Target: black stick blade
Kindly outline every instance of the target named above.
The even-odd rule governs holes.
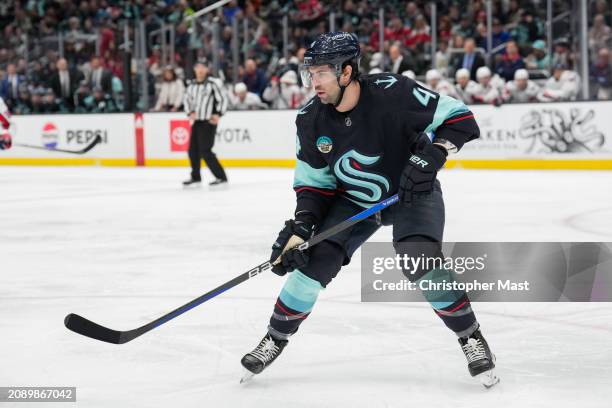
[[[121,332],[104,327],[93,322],[76,314],[71,313],[65,317],[64,324],[70,330],[74,332],[90,338],[114,344],[122,344]]]
[[[93,142],[78,153],[83,154],[84,154],[88,152],[94,147],[98,144],[102,142],[102,139],[100,135],[97,135]]]

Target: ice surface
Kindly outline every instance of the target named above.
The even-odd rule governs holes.
[[[116,329],[130,329],[153,319],[264,261],[283,220],[291,216],[294,201],[291,170],[229,169],[231,185],[228,191],[184,190],[178,185],[187,175],[186,169],[0,167],[0,386],[77,386],[77,406],[86,407],[466,407],[611,407],[612,392],[612,304],[475,304],[483,331],[496,354],[501,384],[488,391],[470,378],[457,341],[425,304],[360,304],[359,254],[320,297],[313,313],[272,368],[242,386],[240,358],[260,341],[283,279],[266,272],[132,342],[121,346],[100,343],[74,334],[63,327],[63,316],[72,311]],[[612,172],[455,171],[441,173],[447,209],[446,234],[447,241],[612,241]],[[390,229],[379,231],[373,240],[389,240]]]

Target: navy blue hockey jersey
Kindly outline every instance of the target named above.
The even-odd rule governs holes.
[[[324,104],[315,96],[298,111],[296,120],[297,132],[296,150],[297,154],[294,183],[297,199],[296,213],[303,211],[311,212],[319,222],[323,218],[333,197],[339,194],[361,206],[366,208],[396,193],[401,175],[413,146],[421,132],[450,141],[460,149],[464,143],[479,137],[479,130],[473,115],[464,103],[453,98],[440,95],[419,85],[408,77],[384,73],[359,77],[361,92],[357,105],[349,112],[339,113],[332,105]]]

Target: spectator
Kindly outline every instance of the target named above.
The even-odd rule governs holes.
[[[455,54],[451,63],[454,72],[462,68],[467,69],[470,73],[470,78],[474,80],[476,77],[476,71],[481,67],[485,65],[485,61],[481,54],[475,51],[476,44],[474,38],[468,38],[464,40],[463,50],[464,50],[463,54]]]
[[[549,69],[550,63],[550,59],[548,55],[547,56],[546,43],[542,40],[536,40],[532,46],[532,51],[525,59],[525,64],[528,69],[538,69],[542,70]]]
[[[502,89],[504,85],[504,81],[497,75],[493,76],[489,68],[485,66],[478,68],[476,73],[477,81],[479,86],[478,90],[473,97],[475,102],[498,105],[502,102]]]
[[[556,40],[554,44],[554,49],[552,59],[552,66],[554,67],[560,65],[564,65],[569,66],[573,63],[573,58],[570,53],[570,46],[569,41],[563,37]]]
[[[379,23],[377,19],[373,24],[373,28],[370,35],[369,43],[369,47],[374,50],[379,50],[380,46],[379,41],[380,41],[379,34]],[[383,27],[383,42],[389,41],[390,37],[390,31],[388,27]]]
[[[31,102],[31,98],[30,93],[27,88],[21,88],[19,99],[13,109],[13,114],[21,115],[33,113]]]
[[[26,81],[30,86],[35,87],[41,84],[46,81],[47,75],[44,69],[43,65],[40,60],[35,60],[31,63],[31,67],[28,71],[26,75]]]
[[[474,35],[474,28],[471,19],[468,15],[464,15],[461,19],[459,24],[453,27],[452,31],[453,37],[458,35],[464,38],[473,37]]]
[[[449,63],[448,42],[446,41],[440,41],[437,48],[435,58],[435,66],[434,68],[444,75],[448,75],[450,62]]]
[[[487,27],[484,23],[479,23],[476,27],[475,39],[476,45],[476,46],[485,50],[485,52],[488,48],[487,31]]]
[[[270,102],[273,109],[294,109],[300,106],[303,95],[297,83],[298,83],[297,75],[294,71],[290,70],[281,75],[280,84],[277,78],[273,77],[270,83],[263,93],[263,96],[265,100]]]
[[[612,24],[612,10],[610,9],[609,0],[596,0],[594,6],[594,12],[593,10],[594,15],[600,14],[604,16],[604,21],[605,21],[607,25],[611,26]]]
[[[431,36],[430,27],[422,14],[418,14],[415,19],[414,24],[411,35],[407,44],[410,49],[418,49],[421,53],[428,47],[431,41]]]
[[[412,35],[412,31],[409,27],[405,27],[399,17],[394,17],[391,21],[390,27],[389,27],[387,39],[393,42],[397,42],[402,45],[408,45]]]
[[[49,84],[54,93],[56,98],[61,99],[62,103],[70,110],[74,110],[74,94],[80,82],[84,77],[80,71],[76,70],[69,70],[67,61],[63,57],[56,62],[57,70],[51,78]]]
[[[61,101],[56,98],[55,94],[51,88],[47,88],[42,99],[42,113],[63,113],[67,112],[67,108],[66,110],[61,103]]]
[[[520,45],[526,45],[531,44],[539,38],[543,33],[543,28],[538,19],[534,17],[533,12],[528,8],[522,12],[522,15],[520,21],[513,31],[513,36]]]
[[[492,25],[492,48],[495,49],[502,44],[506,43],[512,39],[509,33],[505,31],[499,19],[494,17]],[[502,49],[500,49],[494,53],[497,54],[501,54]]]
[[[427,87],[432,90],[442,95],[452,96],[450,97],[458,98],[453,85],[446,80],[440,73],[440,72],[434,69],[432,69],[427,71],[425,79]]]
[[[538,100],[543,102],[558,101],[571,101],[576,100],[580,87],[580,77],[576,72],[569,70],[567,65],[559,64],[554,68],[553,75],[546,82],[543,90],[538,95]]]
[[[236,110],[250,110],[267,109],[267,105],[261,101],[260,97],[256,94],[248,91],[247,87],[244,83],[240,82],[235,85],[232,93],[229,94],[231,109]]]
[[[610,62],[610,52],[608,48],[601,48],[598,53],[596,62],[591,66],[590,73],[591,81],[594,85],[593,93],[596,99],[601,100],[612,99],[612,70]]]
[[[514,80],[507,83],[503,95],[504,102],[509,103],[521,103],[536,102],[538,101],[537,96],[540,91],[540,87],[534,82],[529,79],[529,72],[525,69],[518,69],[514,75]]]
[[[438,26],[438,39],[440,43],[445,43],[448,45],[452,37],[451,31],[452,27],[450,17],[447,15],[442,15],[440,19]]]
[[[25,78],[17,73],[16,65],[12,63],[7,65],[6,75],[0,84],[0,95],[5,101],[10,110],[12,106],[16,104],[19,98],[19,90],[21,86],[25,84]]]
[[[101,88],[104,93],[110,94],[112,91],[112,74],[108,69],[103,68],[99,57],[95,56],[90,59],[90,71],[88,80],[89,84],[92,89],[97,88]]]
[[[73,97],[74,113],[84,113],[89,111],[90,107],[89,103],[91,102],[91,91],[88,84],[88,80],[82,80],[79,85]]]
[[[474,102],[474,96],[478,93],[479,89],[478,84],[470,79],[470,72],[464,68],[460,68],[455,75],[456,82],[455,87],[455,91],[458,96],[458,99],[462,100],[465,104],[470,104]]]
[[[165,111],[176,112],[180,110],[182,106],[185,89],[183,81],[177,78],[176,72],[172,66],[167,66],[163,71],[163,81],[161,84],[158,98],[153,110],[158,111]]]
[[[405,15],[404,19],[407,26],[410,27],[414,27],[416,19],[420,13],[420,11],[417,5],[414,1],[410,1],[406,3],[405,11]]]
[[[45,89],[41,87],[37,87],[32,91],[31,96],[31,104],[30,102],[31,113],[41,113],[45,112],[43,101],[43,97],[45,94]]]
[[[496,67],[496,71],[501,77],[507,81],[509,81],[513,79],[515,71],[518,69],[525,68],[525,64],[519,52],[515,41],[509,41],[506,45],[506,51],[501,60],[497,63]]]
[[[88,103],[89,107],[89,112],[94,113],[113,113],[118,111],[118,108],[113,99],[109,94],[104,92],[104,90],[100,87],[95,87]]]
[[[389,55],[391,67],[390,72],[397,74],[400,74],[405,71],[411,69],[415,69],[415,64],[410,55],[404,56],[401,51],[399,45],[392,45],[389,49]]]
[[[609,46],[610,42],[612,38],[612,31],[610,26],[606,25],[605,20],[603,14],[598,14],[594,16],[593,25],[590,29],[588,35],[589,46],[591,53],[596,54],[601,49]]]
[[[252,59],[247,59],[244,66],[245,72],[242,83],[243,82],[246,84],[249,91],[254,93],[261,97],[266,86],[266,80],[264,72],[259,68],[257,67],[256,62]]]

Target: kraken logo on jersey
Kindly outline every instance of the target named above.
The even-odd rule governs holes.
[[[334,172],[337,178],[348,186],[353,186],[360,189],[347,189],[346,192],[351,200],[361,205],[370,205],[379,201],[384,193],[389,192],[390,186],[389,182],[386,177],[362,170],[360,165],[369,166],[377,162],[381,156],[368,156],[361,154],[354,150],[350,150],[339,158],[334,165]]]

